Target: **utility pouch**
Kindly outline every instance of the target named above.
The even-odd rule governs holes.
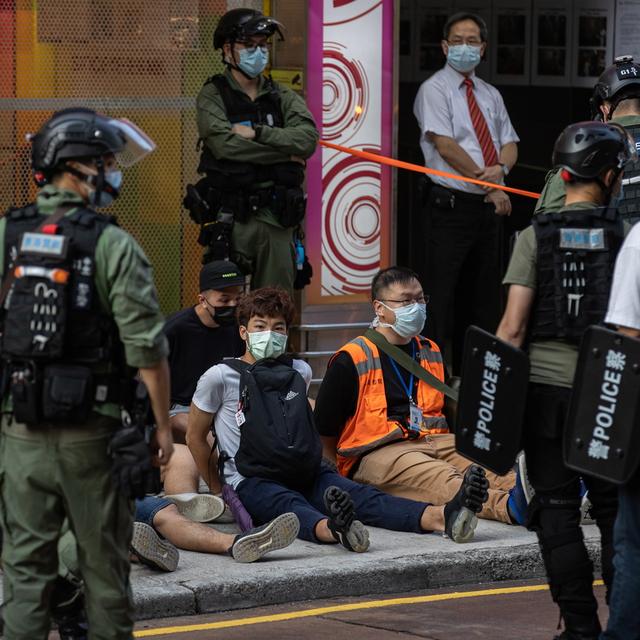
[[[9,380],[9,388],[11,396],[14,417],[17,421],[31,426],[41,422],[41,381],[33,364],[26,364],[23,366],[17,366],[12,368]]]
[[[280,209],[279,214],[279,221],[282,226],[286,228],[294,227],[301,223],[304,218],[306,209],[306,198],[302,189],[298,187],[283,189],[283,205]]]
[[[43,417],[44,421],[57,422],[61,421],[73,423],[83,422],[88,418],[93,404],[93,378],[91,370],[87,367],[71,365],[51,365],[44,367],[43,381],[42,408]]]

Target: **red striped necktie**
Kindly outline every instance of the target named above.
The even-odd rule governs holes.
[[[479,142],[486,167],[494,165],[498,163],[498,157],[485,119],[476,101],[473,90],[473,81],[469,78],[464,78],[463,83],[466,87],[468,106],[471,119],[477,138]]]

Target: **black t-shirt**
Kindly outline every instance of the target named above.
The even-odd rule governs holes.
[[[341,351],[334,359],[326,373],[318,393],[314,413],[315,422],[320,435],[328,437],[339,437],[347,421],[355,414],[359,392],[359,377],[350,355]],[[391,358],[381,351],[380,358],[387,404],[387,417],[407,424],[409,413],[409,402],[407,390],[412,374],[396,363],[397,373],[391,362]],[[396,345],[411,357],[415,347],[415,355],[414,359],[418,360],[417,354],[418,348],[415,338],[407,345]],[[414,375],[412,398],[416,400],[418,380]]]
[[[224,358],[242,356],[245,351],[245,342],[240,338],[237,326],[211,328],[202,323],[193,307],[189,307],[173,314],[167,319],[164,330],[169,342],[169,362],[171,381],[171,404],[189,405],[201,375]]]

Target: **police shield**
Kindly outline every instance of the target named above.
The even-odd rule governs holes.
[[[521,439],[528,383],[529,364],[527,355],[523,351],[504,342],[493,335],[472,325],[466,332],[456,431],[456,447],[459,453],[502,476],[512,469],[516,457],[521,448]]]
[[[637,468],[640,461],[640,341],[602,327],[593,326],[588,328],[582,340],[567,423],[565,430],[564,453],[567,466],[582,473],[620,484],[627,482]]]

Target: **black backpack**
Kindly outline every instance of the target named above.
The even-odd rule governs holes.
[[[240,426],[241,435],[239,448],[234,459],[238,470],[244,477],[258,477],[280,482],[288,486],[303,487],[312,484],[319,472],[322,455],[322,446],[313,419],[313,414],[306,395],[306,386],[302,377],[291,365],[291,359],[282,357],[278,359],[265,358],[251,365],[239,360],[226,360],[222,363],[240,373],[240,404],[237,418],[242,422]]]

